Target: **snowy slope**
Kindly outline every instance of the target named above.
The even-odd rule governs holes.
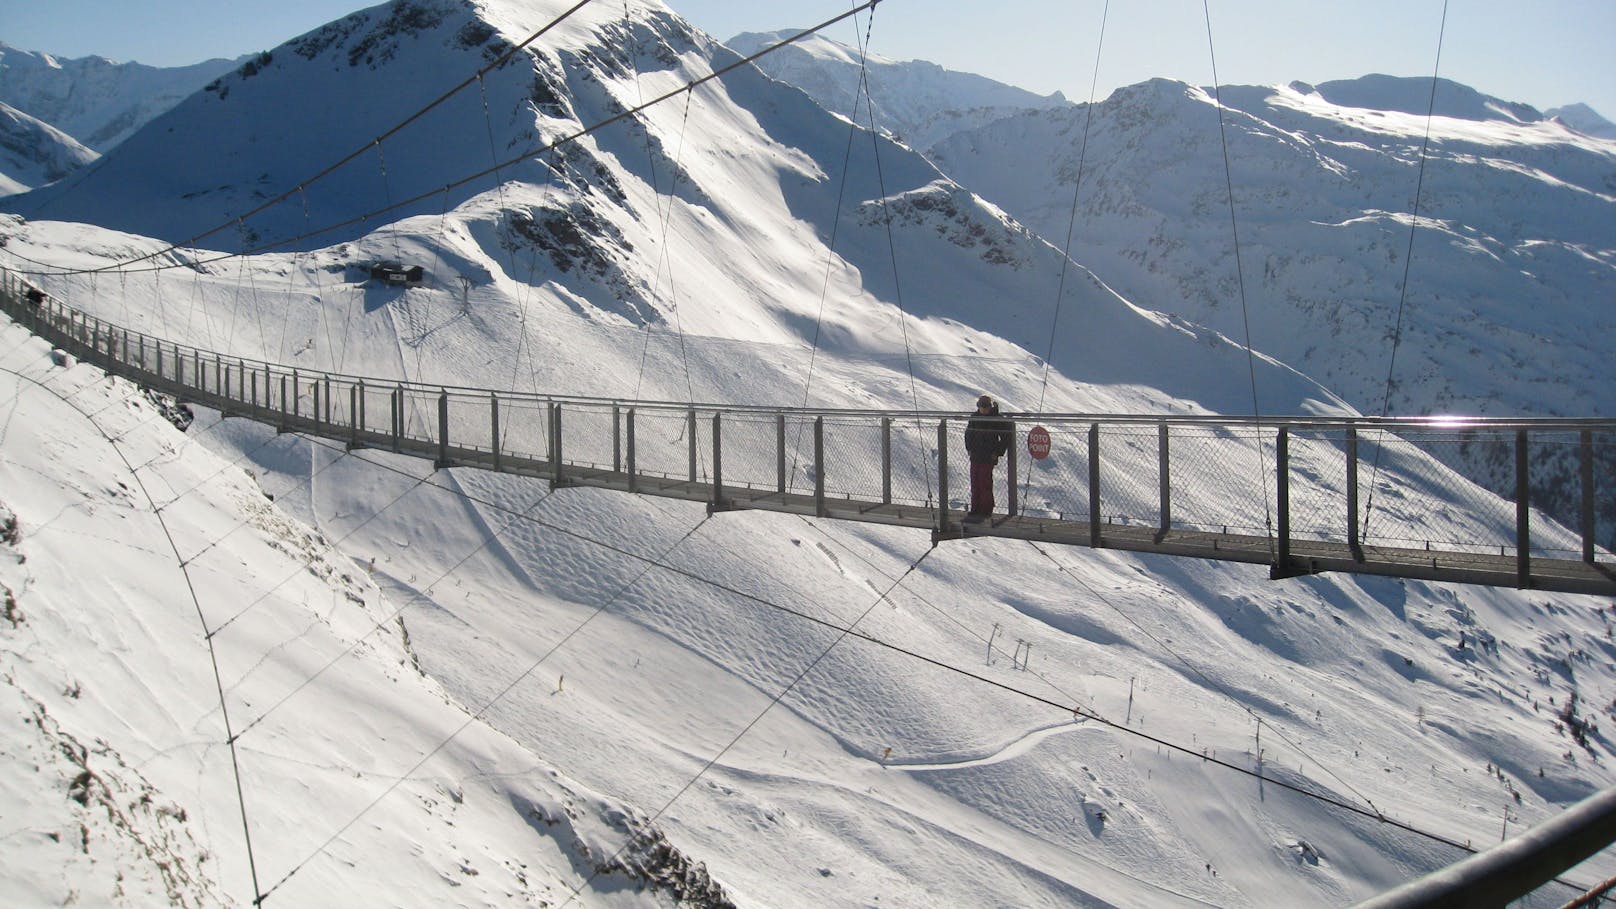
[[[238,458],[226,462],[176,431],[137,389],[88,367],[54,368],[43,344],[7,322],[0,382],[7,405],[0,473],[0,580],[6,607],[0,630],[1,801],[6,821],[5,889],[8,905],[224,906],[253,904],[253,883],[279,901],[299,905],[443,906],[452,898],[476,904],[556,903],[587,886],[577,905],[622,905],[610,891],[688,872],[688,891],[716,893],[677,851],[654,858],[632,850],[617,864],[602,847],[623,829],[648,830],[645,853],[659,838],[636,811],[578,785],[473,716],[419,669],[403,609],[323,536],[276,509]]]
[[[58,179],[96,159],[98,155],[57,129],[7,105],[0,103],[0,196],[17,193]]]
[[[1280,789],[1284,780],[1478,846],[1610,783],[1611,739],[1596,728],[1581,747],[1560,716],[1574,690],[1580,717],[1601,717],[1616,696],[1608,611],[1584,598],[1328,576],[1271,583],[1262,569],[974,540],[932,548],[926,534],[750,513],[707,515],[700,506],[444,470],[323,446],[206,414],[150,471],[200,465],[164,486],[179,493],[229,461],[250,464],[278,519],[298,519],[341,553],[361,600],[341,629],[302,618],[333,600],[312,575],[248,613],[265,628],[230,651],[245,714],[283,723],[267,752],[244,755],[248,774],[302,767],[289,806],[252,826],[271,879],[317,853],[284,887],[299,905],[397,904],[498,903],[525,892],[558,906],[577,885],[584,905],[650,905],[667,898],[587,875],[586,865],[629,841],[619,820],[653,824],[743,907],[1344,905],[1457,857],[1459,851]],[[648,111],[646,126],[601,131],[571,146],[555,179],[536,163],[403,222],[352,229],[345,242],[167,271],[41,279],[64,299],[169,337],[313,368],[497,387],[688,399],[950,408],[988,387],[1014,407],[1038,402],[1062,262],[1051,247],[896,144],[860,139],[842,190],[848,127],[778,82],[744,75]],[[388,78],[401,98],[432,98],[500,41],[519,41],[538,26],[526,4],[408,4],[360,14],[290,46],[152,129],[188,131],[229,120],[271,136],[292,108],[275,83],[341,99],[348,82]],[[1173,412],[1250,409],[1247,353],[1222,334],[1137,305],[1073,265],[1053,349],[1048,409]],[[656,5],[570,21],[489,86],[491,121],[476,103],[463,130],[502,143],[574,130],[733,58]],[[223,479],[187,539],[216,551],[202,610],[227,608],[289,572],[238,532]],[[56,197],[115,223],[193,224],[243,201],[280,160],[223,131],[215,195],[183,204],[149,195],[141,212]],[[163,242],[82,224],[5,218],[5,253],[78,269],[161,250]],[[13,427],[0,444],[4,469],[39,478],[40,505],[3,486],[27,547],[48,543],[61,490],[113,490],[124,473],[80,480]],[[162,802],[210,814],[208,841],[234,865],[214,878],[234,903],[247,903],[228,781],[191,769],[152,782]],[[487,162],[434,129],[386,145],[389,180],[440,184]],[[1279,362],[1256,358],[1264,412],[1343,409],[1327,389]],[[376,624],[389,635],[301,692],[310,729],[268,706]],[[480,722],[412,770],[452,729],[439,714],[390,700],[433,688]],[[408,291],[368,286],[358,265],[384,256],[424,264],[430,280]],[[6,575],[30,624],[60,621],[51,590],[83,572],[47,583]],[[325,217],[368,200],[365,175],[308,193]],[[1412,533],[1447,534],[1464,503],[1407,508]],[[160,141],[137,137],[106,160],[138,174]],[[111,890],[115,876],[102,865],[75,867],[69,883]],[[571,838],[527,822],[532,805],[587,831]],[[83,719],[82,742],[119,725],[122,707]],[[1109,725],[979,681],[948,666],[1105,718]],[[415,676],[387,619],[397,610],[425,679]],[[176,560],[160,551],[124,585],[139,587]],[[71,708],[49,679],[28,689],[54,712]],[[206,710],[207,678],[183,676],[193,711]],[[14,339],[7,346],[32,370],[44,351]],[[18,750],[38,735],[21,720],[4,732]],[[71,441],[103,471],[105,442]],[[267,238],[302,221],[301,211],[259,227]],[[93,380],[81,393],[93,413],[110,392]],[[162,665],[139,676],[146,689],[167,692]],[[1230,496],[1242,478],[1223,475],[1204,494]],[[354,706],[386,695],[387,723]],[[21,412],[11,427],[76,419]],[[147,615],[105,595],[108,616]],[[415,70],[414,53],[459,68]],[[891,648],[835,633],[850,624]],[[1572,874],[1590,882],[1612,873],[1601,864]],[[1266,783],[1197,757],[1264,772]]]
[[[97,56],[72,59],[18,49],[0,42],[0,103],[9,104],[70,135],[88,147],[101,152],[113,148],[154,118],[216,77],[241,65],[248,57],[235,60],[215,59],[184,67],[153,67],[131,62],[118,62]]]

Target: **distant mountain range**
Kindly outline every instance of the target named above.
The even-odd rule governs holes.
[[[112,149],[151,120],[220,75],[241,65],[248,57],[231,60],[219,58],[184,67],[154,67],[132,62],[119,63],[99,56],[64,58],[45,53],[22,50],[0,42],[0,102],[45,124],[84,148],[101,154]],[[5,191],[5,180],[30,188],[62,177],[58,164],[77,160],[71,153],[66,159],[46,146],[48,142],[29,155],[27,146],[7,144],[11,154],[0,162],[0,191]]]
[[[1443,79],[1438,85],[1428,153],[1422,167],[1419,147],[1432,101],[1430,79],[1376,75],[1318,85],[1198,87],[1162,80],[1126,87],[1096,105],[1004,106],[1005,93],[948,75],[931,64],[882,61],[869,79],[877,110],[901,111],[893,131],[922,137],[918,147],[941,169],[1055,244],[1071,235],[1070,254],[1133,302],[1245,339],[1318,380],[1364,413],[1571,416],[1616,416],[1616,385],[1608,381],[1616,314],[1607,304],[1616,294],[1616,148],[1610,123],[1582,104],[1546,114]],[[821,39],[784,61],[766,56],[759,65],[847,116],[858,63],[855,50]],[[1453,460],[1497,489],[1509,489],[1507,464],[1483,463],[1473,452]]]

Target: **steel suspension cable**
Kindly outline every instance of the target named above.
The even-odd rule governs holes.
[[[1072,245],[1086,161],[1086,154],[1093,118],[1098,78],[1108,20],[1109,0],[1103,5],[1090,90],[1086,108],[1077,169],[1075,175],[1068,229],[1064,245],[1048,345],[1043,365],[1038,402],[1034,413],[1040,417],[1043,413],[1060,317],[1064,301],[1064,290],[1071,264]],[[1029,499],[1033,465],[1029,458],[1024,467],[1022,501]],[[1016,478],[1010,477],[1011,484]]]
[[[1194,749],[1116,722],[1080,705],[1063,703],[867,634],[831,621],[741,590],[733,586],[675,566],[659,564],[660,570],[685,578],[767,608],[802,619],[909,658],[1076,716],[1092,720],[1120,732],[1293,793],[1466,852],[1477,851],[1468,845],[1337,798],[1283,780],[1260,776],[1257,771],[1203,753]],[[625,548],[590,536],[573,528],[520,512],[501,503],[432,482],[426,483],[493,510],[511,515],[547,530],[641,561],[650,561],[648,557]],[[360,454],[353,454],[354,458],[383,470],[409,476],[406,472]],[[337,444],[311,439],[315,443],[335,450]]]
[[[1232,172],[1221,93],[1218,76],[1209,1],[1203,0],[1203,9],[1205,17],[1213,81],[1214,101],[1218,116],[1219,135],[1225,175],[1234,258],[1244,334],[1244,341],[1253,409],[1252,414],[1257,420],[1254,436],[1259,472],[1259,485],[1263,492],[1265,512],[1265,525],[1271,557],[1275,548],[1272,508],[1269,498],[1267,458],[1263,454],[1261,411],[1255,374],[1255,357],[1250,326],[1249,315],[1233,189]]]
[[[867,0],[854,8],[713,71],[632,108],[627,109],[547,143],[531,146],[503,162],[385,207],[367,212],[294,236],[250,247],[239,253],[222,253],[199,264],[269,251],[376,218],[430,197],[441,191],[452,190],[487,176],[498,170],[579,140],[640,112],[698,87],[844,20],[866,9],[872,9],[882,0]],[[148,260],[179,245],[154,253],[102,267],[100,271]],[[63,269],[58,273],[69,274],[92,271],[85,269]],[[38,274],[20,268],[18,274]],[[170,268],[176,265],[166,265],[159,268]],[[289,190],[282,199],[295,190]]]
[[[328,176],[366,152],[373,146],[379,148],[381,142],[392,137],[490,72],[499,68],[534,41],[559,25],[592,0],[581,0],[518,44],[511,47],[492,62],[362,146],[293,187],[250,210],[222,224],[154,253],[106,266],[103,270],[144,261],[167,252],[188,246],[195,247],[199,241],[269,209]]]
[[[1441,54],[1444,41],[1448,2],[1444,0],[1440,22],[1428,103],[1428,109],[1418,162],[1416,186],[1414,194],[1403,272],[1395,318],[1380,417],[1384,418],[1390,415],[1391,398],[1394,386],[1395,362],[1400,345],[1414,249],[1414,242],[1419,222],[1420,205],[1439,80]],[[1374,496],[1384,445],[1376,445],[1369,488],[1366,498],[1363,525],[1365,538],[1373,513]]]
[[[777,693],[712,757],[648,818],[647,823],[652,825],[659,819],[761,721],[845,640],[857,636],[856,627],[902,583],[936,549],[927,549],[895,580],[871,602],[855,620],[840,631],[836,637]],[[604,861],[599,863],[589,877],[579,884],[562,907],[571,905],[594,880],[606,872],[619,857],[639,840],[639,836],[632,835]]]

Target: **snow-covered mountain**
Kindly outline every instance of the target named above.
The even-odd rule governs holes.
[[[99,157],[96,153],[55,128],[0,102],[0,195],[9,195],[27,190],[61,178]]]
[[[1557,118],[1572,128],[1587,135],[1599,138],[1616,140],[1616,125],[1585,104],[1578,103],[1547,110],[1544,115]]]
[[[95,898],[250,905],[249,833],[267,905],[722,905],[783,907],[1344,905],[1459,857],[1459,850],[1375,821],[1380,813],[1454,840],[1485,845],[1614,782],[1602,720],[1616,694],[1609,611],[1583,597],[1330,576],[1270,582],[1263,568],[983,540],[941,543],[919,533],[566,488],[325,446],[206,412],[182,435],[121,381],[49,364],[46,349],[5,327],[0,392],[13,402],[0,443],[1,579],[10,593],[0,637],[7,700],[2,804],[25,819],[3,885],[46,904]],[[1316,380],[1206,327],[1133,300],[906,147],[858,134],[795,89],[746,70],[411,208],[256,255],[205,263],[206,251],[163,248],[285,192],[355,147],[367,154],[207,246],[292,238],[444,185],[586,128],[737,58],[657,3],[585,7],[461,97],[379,145],[372,139],[571,5],[559,2],[412,0],[360,12],[285,45],[177,107],[76,177],[0,205],[0,261],[87,269],[150,254],[173,269],[32,276],[65,300],[168,338],[294,365],[447,384],[687,400],[953,409],[989,389],[1015,409],[1171,413],[1250,410],[1253,372],[1264,413],[1348,410]],[[368,284],[363,266],[383,257],[423,265],[422,287]],[[1458,503],[1406,515],[1413,533],[1448,534]],[[1330,795],[1363,814],[1294,795],[1279,781]],[[239,803],[220,704],[238,736]],[[1241,477],[1217,476],[1200,495],[1226,495]],[[1553,887],[1531,905],[1561,905],[1572,893]],[[1572,875],[1592,882],[1614,870],[1598,863]],[[679,438],[684,422],[642,428]],[[838,634],[849,625],[892,648]],[[1106,723],[1048,703],[1081,705]]]
[[[940,168],[1044,237],[1063,244],[1070,231],[1072,254],[1132,301],[1238,337],[1300,369],[1365,413],[1606,416],[1616,413],[1616,387],[1605,380],[1616,334],[1616,311],[1604,303],[1616,296],[1616,145],[1523,106],[1444,80],[1437,85],[1428,160],[1419,167],[1432,81],[1376,75],[1314,86],[1222,87],[1230,164],[1226,175],[1215,93],[1166,79],[1124,88],[1099,104],[1023,112],[943,137],[923,149]],[[845,96],[821,89],[825,78],[847,79],[840,64],[824,63],[819,78],[793,73],[820,103],[850,115]],[[1509,489],[1508,466],[1454,455],[1456,464],[1496,489]],[[1543,489],[1569,515],[1577,506],[1564,489]],[[1411,263],[1408,259],[1416,186],[1422,187]]]
[[[70,135],[88,147],[102,153],[116,146],[151,120],[220,75],[245,63],[250,57],[229,60],[220,58],[182,67],[154,67],[132,62],[118,62],[97,56],[70,59],[16,48],[0,42],[0,102],[22,111]]]
[[[872,123],[871,111],[863,99],[862,74],[866,74],[869,97],[873,99],[875,128],[892,135],[913,148],[924,150],[945,136],[1020,112],[1071,106],[1059,91],[1046,97],[975,74],[948,70],[926,61],[896,61],[871,52],[863,52],[815,34],[758,60],[758,66],[765,72],[808,93],[828,109],[844,114],[864,126]],[[740,33],[724,43],[745,57],[797,34],[800,28],[761,33]]]

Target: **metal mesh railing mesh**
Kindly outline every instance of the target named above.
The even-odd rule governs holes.
[[[1344,430],[1293,431],[1289,439],[1290,529],[1293,538],[1341,543],[1348,543],[1348,485],[1347,440]],[[1358,506],[1361,523],[1363,504],[1360,500]]]
[[[1514,555],[1522,533],[1516,506],[1519,433],[1527,433],[1528,551],[1535,557],[1612,563],[1616,534],[1616,432],[1599,421],[1527,421],[1457,426],[1401,421],[1392,428],[1367,422],[1357,428],[1358,528],[1364,545]],[[450,448],[487,452],[495,446],[495,396],[485,391],[426,387],[306,373],[166,342],[78,312],[51,296],[24,306],[20,281],[5,273],[6,304],[14,314],[90,358],[124,366],[208,403],[271,421],[294,416],[321,426],[316,432],[379,444],[397,432],[415,448],[441,441],[445,411]],[[945,482],[948,507],[963,510],[969,505],[969,462],[963,445],[964,416],[946,418],[947,477],[938,477],[939,416],[822,411],[823,465],[815,455],[815,412],[718,408],[725,486],[775,490],[810,495],[822,471],[828,497],[931,506]],[[1013,483],[1025,516],[1083,521],[1089,516],[1091,461],[1100,463],[1098,499],[1102,519],[1113,524],[1163,526],[1161,428],[1149,420],[1101,419],[1097,456],[1088,439],[1093,418],[1045,417],[1049,456],[1037,461],[1027,451],[1028,423],[1015,423],[1016,476],[1002,462],[994,472],[999,513],[1006,511]],[[1166,465],[1171,528],[1260,535],[1272,533],[1277,501],[1276,427],[1188,421],[1169,423]],[[714,466],[714,409],[670,404],[561,401],[562,457],[567,466],[626,470],[631,422],[640,474],[710,482]],[[1288,431],[1289,532],[1296,539],[1343,543],[1350,535],[1348,429],[1343,423],[1303,420]],[[549,458],[551,401],[515,395],[498,398],[498,449],[504,457]]]
[[[1513,475],[1513,442],[1510,434],[1494,432],[1472,433],[1458,439],[1452,432],[1366,433],[1360,440],[1360,477],[1365,484],[1364,543],[1405,548],[1441,548],[1462,552],[1508,554],[1516,552],[1516,519],[1515,506],[1454,473],[1441,459],[1474,458],[1501,471],[1499,477]]]
[[[689,478],[689,421],[686,411],[655,408],[638,408],[635,415],[636,471],[642,474],[682,480]]]

